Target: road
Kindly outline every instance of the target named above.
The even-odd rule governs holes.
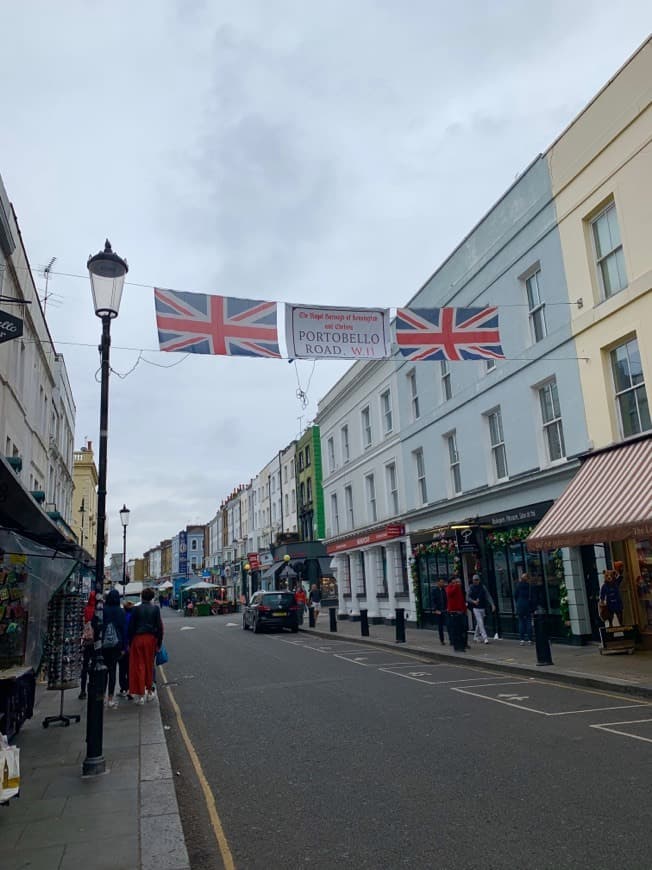
[[[493,868],[646,868],[650,866],[650,807],[652,795],[652,705],[636,699],[474,669],[467,666],[424,662],[413,656],[299,634],[255,634],[241,630],[239,616],[185,619],[166,612],[166,643],[170,656],[160,693],[184,827],[193,870],[223,867],[203,794],[182,739],[169,694],[173,695],[213,796],[236,868],[434,868],[469,870]]]

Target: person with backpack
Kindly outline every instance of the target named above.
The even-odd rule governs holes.
[[[114,696],[116,683],[116,674],[118,663],[125,650],[127,637],[126,630],[126,621],[124,612],[120,605],[120,597],[117,589],[111,589],[107,594],[103,612],[103,619],[101,645],[103,659],[108,671],[108,689],[107,706],[113,708],[117,707],[117,701]]]

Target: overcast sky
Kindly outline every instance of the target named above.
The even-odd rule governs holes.
[[[43,265],[56,256],[55,272],[84,275],[87,256],[102,248],[106,235],[130,264],[129,284],[112,331],[112,368],[120,374],[131,370],[143,348],[145,359],[127,377],[111,379],[108,478],[109,552],[121,550],[120,506],[131,508],[127,556],[137,556],[192,522],[207,522],[233,487],[250,479],[315,416],[318,400],[346,369],[342,363],[328,362],[311,363],[158,353],[152,286],[293,302],[396,306],[404,304],[527,164],[546,147],[648,35],[652,21],[650,0],[550,0],[546,3],[418,0],[207,0],[1,1],[4,83],[0,132],[0,171],[18,216],[38,287],[44,288]],[[94,315],[88,279],[52,276],[46,315],[57,347],[65,356],[77,409],[75,445],[98,440],[99,386],[95,379],[100,322]],[[304,411],[296,397],[297,377],[310,402]]]

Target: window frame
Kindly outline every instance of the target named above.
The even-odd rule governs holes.
[[[416,377],[416,369],[412,368],[406,375],[409,385],[410,406],[412,422],[417,420],[421,417],[418,391],[418,387]]]
[[[539,405],[545,453],[548,464],[553,464],[564,461],[566,457],[566,450],[563,429],[563,424],[556,377],[553,377],[537,386],[537,394]],[[553,426],[556,430],[558,440],[561,450],[561,455],[553,458],[549,433]],[[546,420],[545,416],[543,395],[546,391],[550,391],[550,398],[549,403],[553,413],[552,419]]]
[[[425,460],[423,446],[412,451],[413,458],[415,467],[416,487],[420,502],[419,506],[428,504]]]
[[[343,462],[346,463],[350,461],[350,452],[349,429],[348,424],[344,424],[341,428],[340,432],[341,438],[341,443],[343,459]]]
[[[354,511],[353,496],[353,489],[351,484],[344,487],[345,501],[345,509],[347,520],[348,530],[353,530],[355,527]]]
[[[508,466],[501,407],[497,406],[486,413],[492,460],[492,469],[493,477],[496,482],[500,482],[509,479],[509,466]],[[497,421],[497,434],[500,440],[494,441],[494,428],[492,424],[493,419]],[[498,458],[501,454],[504,467],[504,474],[500,474]]]
[[[635,333],[609,349],[609,354],[611,373],[618,424],[621,438],[629,438],[652,430],[652,425],[643,426],[638,395],[639,390],[643,392],[647,409],[648,418],[650,418],[650,407],[642,362],[641,360],[641,380],[636,383],[632,384],[630,355],[627,350],[628,376],[631,385],[625,389],[619,390],[614,362],[614,354],[620,349],[629,347],[635,343],[639,359],[641,359],[638,337]],[[622,407],[620,398],[629,393],[634,393],[636,410],[639,427],[637,431],[625,432]]]
[[[458,495],[463,492],[461,478],[461,464],[459,450],[457,444],[457,434],[456,429],[444,434],[447,445],[450,493],[454,496]]]
[[[362,439],[363,447],[365,450],[371,447],[373,442],[373,436],[371,420],[371,410],[370,405],[367,405],[361,409],[361,419]]]
[[[339,513],[337,493],[332,493],[330,498],[331,502],[332,526],[331,533],[334,535],[339,535],[340,533]]]
[[[628,282],[626,266],[624,259],[624,249],[619,218],[614,197],[602,206],[597,213],[591,216],[588,222],[591,237],[594,262],[602,302],[606,301],[628,287]],[[599,240],[596,227],[599,221],[607,216],[612,210],[614,214],[619,237],[619,244],[614,247],[607,253],[600,255],[599,250]],[[605,283],[603,266],[612,256],[617,258],[619,250],[621,252],[624,277],[624,284],[611,292],[607,292],[607,288]],[[618,274],[620,279],[620,270],[617,265]]]
[[[381,414],[383,422],[383,434],[386,436],[390,435],[393,431],[393,413],[391,391],[389,388],[380,393]]]
[[[335,456],[334,444],[334,440],[333,436],[329,436],[327,440],[327,445],[328,467],[329,473],[333,473],[336,469]]]
[[[389,516],[395,516],[399,514],[399,504],[398,481],[396,461],[394,460],[385,465],[387,497],[387,503]]]
[[[545,339],[548,334],[548,329],[545,308],[546,303],[541,299],[541,284],[539,276],[541,275],[541,267],[538,263],[522,277],[528,308],[528,317],[531,340],[532,344],[536,344]],[[532,282],[535,281],[536,291],[536,301],[532,292]],[[537,324],[540,324],[540,329],[541,335],[538,335]]]
[[[378,521],[377,498],[375,479],[375,474],[372,472],[365,475],[365,488],[367,496],[368,510],[368,516],[371,523],[375,523]]]
[[[449,361],[443,358],[440,362],[440,379],[442,402],[446,402],[452,398],[452,386],[451,371],[449,365]]]

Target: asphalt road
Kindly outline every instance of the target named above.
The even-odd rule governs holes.
[[[437,868],[468,870],[495,868],[648,868],[652,859],[650,834],[652,795],[652,705],[634,699],[453,665],[428,663],[407,655],[290,633],[259,635],[241,629],[239,616],[187,619],[166,612],[166,643],[171,658],[164,670],[216,800],[217,809],[237,868]],[[163,686],[160,691],[183,823],[193,870],[222,867],[204,802]]]

